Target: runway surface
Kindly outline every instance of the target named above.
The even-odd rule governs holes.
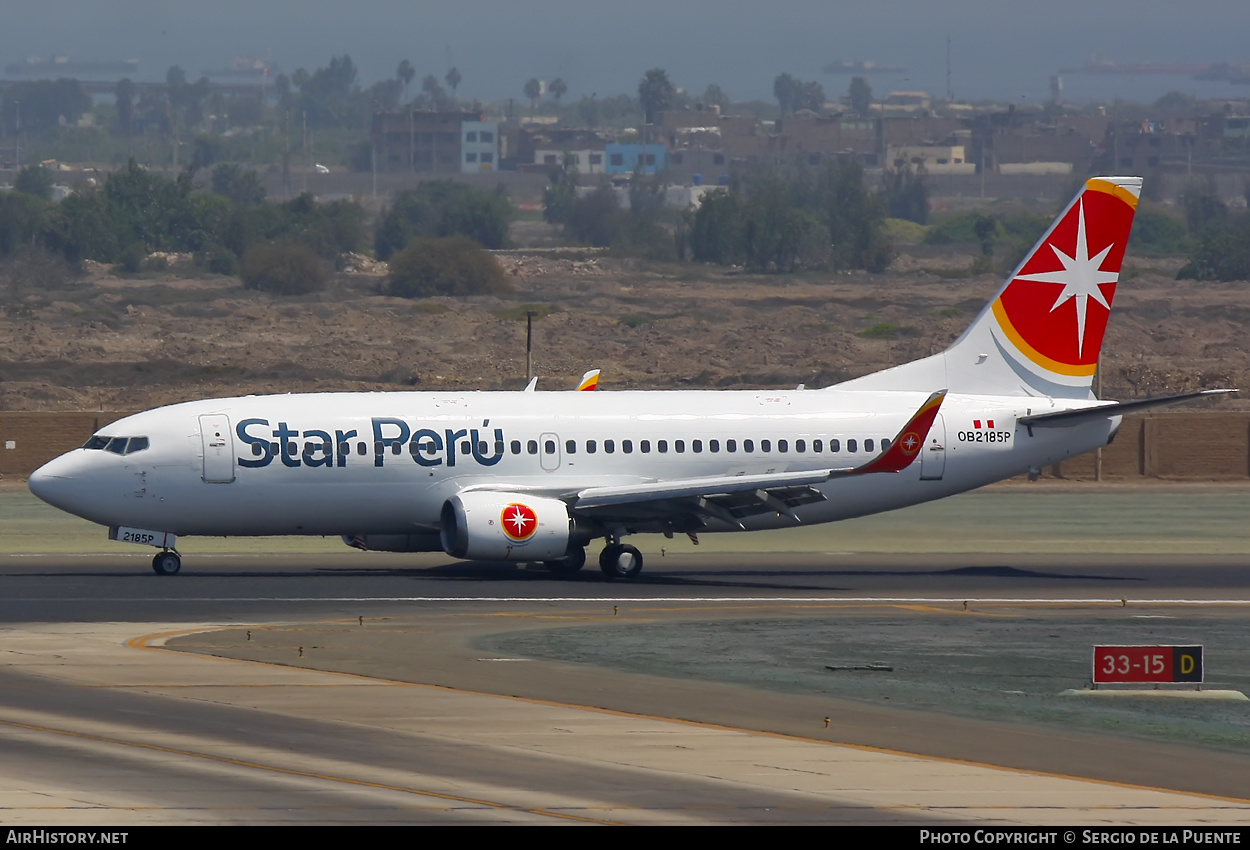
[[[1240,555],[1164,556],[680,554],[652,557],[640,582],[612,583],[589,571],[572,582],[553,581],[541,570],[451,561],[443,556],[365,556],[347,551],[338,555],[201,555],[177,578],[154,577],[144,556],[0,556],[0,758],[0,811],[6,823],[576,823],[1244,824],[1250,821],[1246,708],[1132,700],[1109,708],[1074,705],[1056,695],[1087,677],[1089,645],[1105,635],[1202,638],[1212,678],[1229,687],[1250,686],[1250,559]],[[823,670],[826,662],[895,661],[890,678],[852,679]]]

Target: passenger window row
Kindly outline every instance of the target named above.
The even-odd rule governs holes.
[[[612,454],[653,453],[735,453],[739,452],[739,440],[733,439],[660,440],[621,440],[607,439],[600,441],[592,439],[584,441],[583,447],[586,454]],[[758,441],[759,452],[796,453],[825,453],[826,441],[818,438],[813,440],[762,439]],[[531,441],[512,440],[506,447],[512,455],[530,454],[556,454],[557,446],[555,440]],[[421,443],[409,442],[408,449],[414,456],[423,452],[432,456],[442,449],[430,439]],[[476,450],[483,455],[502,455],[505,451],[505,443],[480,441]],[[303,445],[303,455],[320,451],[329,457],[335,446],[331,443],[308,442]],[[374,442],[373,454],[384,454],[388,444],[393,455],[401,455],[405,445],[397,441],[386,443]],[[843,449],[842,442],[838,437],[827,440],[827,453],[840,453]],[[754,439],[742,439],[741,452],[755,454],[757,443]],[[859,440],[853,438],[845,440],[845,451],[856,454],[860,449]],[[570,456],[579,452],[577,440],[566,440],[563,451]],[[471,441],[461,441],[458,447],[459,455],[470,455],[474,449]],[[876,450],[877,442],[872,437],[862,440],[864,452],[870,453]],[[345,442],[338,445],[338,453],[343,456],[352,454],[352,444]],[[300,452],[299,443],[289,442],[285,452],[292,457]],[[368,442],[356,442],[356,455],[368,455]],[[261,443],[252,443],[252,453],[258,457],[266,451]],[[269,452],[276,456],[281,450],[280,443],[274,442],[269,445]],[[887,438],[880,438],[880,451],[887,450],[891,441]],[[90,442],[85,448],[104,448]],[[146,438],[131,438],[144,441],[142,448],[146,448]],[[140,450],[132,447],[128,452]]]

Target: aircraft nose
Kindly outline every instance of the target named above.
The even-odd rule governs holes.
[[[48,503],[57,507],[63,507],[64,494],[68,481],[63,475],[58,475],[58,469],[63,468],[64,464],[60,464],[61,458],[57,458],[43,465],[30,474],[28,481],[28,487],[35,496]]]
[[[35,470],[28,478],[28,487],[35,496],[47,503],[67,512],[82,515],[84,491],[89,488],[83,478],[84,470],[82,460],[72,452],[54,459]]]

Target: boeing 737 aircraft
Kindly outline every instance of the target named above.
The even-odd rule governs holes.
[[[358,549],[415,552],[441,551],[458,558],[543,563],[558,576],[581,570],[591,541],[606,540],[598,564],[609,578],[633,578],[642,569],[642,554],[622,538],[639,533],[695,535],[821,523],[890,510],[955,494],[1051,464],[1109,443],[1126,412],[1223,390],[1119,403],[1097,400],[1091,387],[1141,186],[1140,177],[1091,178],[962,336],[940,354],[823,389],[775,391],[421,392],[270,395],[187,402],[148,411],[107,425],[77,449],[44,465],[28,480],[32,492],[52,505],[107,527],[112,539],[158,547],[152,568],[164,576],[180,570],[177,536],[336,535]]]

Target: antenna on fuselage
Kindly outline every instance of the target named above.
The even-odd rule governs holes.
[[[527,381],[533,380],[532,359],[532,321],[536,314],[535,310],[527,310],[526,314],[527,322],[526,361],[526,377]]]

